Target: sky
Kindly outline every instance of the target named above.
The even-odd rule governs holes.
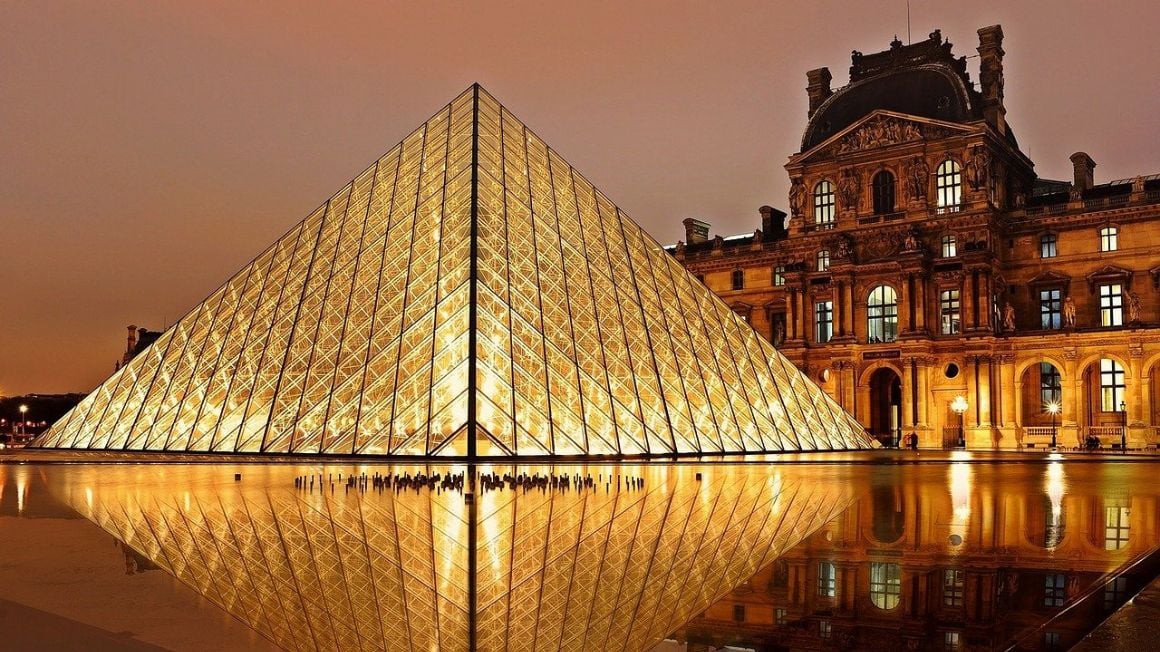
[[[788,180],[782,165],[798,149],[806,118],[805,71],[828,65],[836,87],[846,84],[851,50],[883,51],[895,35],[907,41],[906,1],[583,2],[428,0],[421,2],[150,2],[40,0],[0,4],[0,395],[88,391],[108,376],[123,351],[127,324],[165,329],[284,232],[471,83],[477,80],[656,238],[670,243],[682,236],[682,218],[706,219],[723,236],[757,229],[761,204],[785,209]],[[1160,172],[1160,96],[1154,35],[1160,2],[936,2],[911,0],[910,31],[915,42],[939,27],[960,55],[975,55],[978,27],[1001,23],[1004,31],[1007,118],[1041,177],[1070,179],[1070,153],[1083,150],[1095,158],[1097,182]],[[967,64],[977,82],[978,58]]]

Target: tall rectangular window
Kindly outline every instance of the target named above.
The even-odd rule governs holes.
[[[829,181],[821,181],[815,186],[813,194],[814,210],[815,223],[821,228],[827,229],[833,227],[836,222],[836,207],[834,187]]]
[[[1040,254],[1041,258],[1053,258],[1057,256],[1057,249],[1058,239],[1056,234],[1047,233],[1049,234],[1043,234],[1040,238]]]
[[[949,159],[942,162],[936,170],[936,200],[938,213],[957,212],[961,201],[961,169],[958,163]]]
[[[735,604],[733,607],[733,620],[737,622],[744,622],[746,619],[746,609],[745,605],[741,604]]]
[[[1047,406],[1053,404],[1058,404],[1061,400],[1061,376],[1057,368],[1050,363],[1043,362],[1039,363],[1040,377],[1041,406]]]
[[[833,301],[822,301],[815,304],[816,341],[819,343],[826,343],[832,338],[833,332]]]
[[[816,271],[821,272],[829,271],[830,265],[830,253],[828,249],[819,250],[816,256]]]
[[[1122,285],[1118,283],[1111,283],[1098,286],[1100,306],[1100,326],[1123,326],[1123,296]]]
[[[877,607],[884,610],[894,609],[900,603],[901,587],[901,569],[899,564],[879,562],[870,562],[870,594],[871,602]]]
[[[956,631],[946,631],[944,634],[944,650],[951,652],[956,652],[962,649],[961,638],[961,633]]]
[[[825,639],[831,638],[832,632],[832,626],[830,620],[821,620],[818,622],[819,628],[819,634],[820,638]]]
[[[1106,584],[1104,588],[1104,608],[1105,612],[1111,612],[1120,607],[1125,601],[1128,595],[1128,586],[1127,577],[1121,575]]]
[[[1055,607],[1063,606],[1066,596],[1066,579],[1065,575],[1058,573],[1049,573],[1045,575],[1044,606]]]
[[[1041,320],[1041,328],[1051,330],[1062,328],[1062,293],[1060,289],[1056,288],[1044,289],[1039,291],[1039,300]]]
[[[941,239],[941,256],[944,258],[951,258],[957,256],[957,242],[954,235],[943,235]]]
[[[787,609],[783,608],[775,608],[775,624],[780,626],[786,624],[787,620]]]
[[[1104,227],[1099,230],[1100,248],[1100,252],[1109,252],[1118,250],[1118,227]]]
[[[1130,532],[1130,507],[1106,507],[1105,512],[1105,550],[1120,550],[1128,545]]]
[[[952,335],[960,332],[960,319],[961,315],[960,296],[959,290],[954,289],[940,291],[940,298],[941,333],[944,335]]]
[[[784,265],[777,265],[772,268],[772,286],[785,286],[785,279],[784,275],[785,269]]]
[[[819,596],[828,597],[836,597],[836,570],[834,564],[831,562],[819,562],[818,569],[817,591]]]
[[[740,269],[737,269],[732,272],[731,279],[731,285],[733,290],[740,290],[744,288],[744,271]]]
[[[1113,412],[1120,411],[1120,404],[1124,402],[1125,391],[1126,389],[1124,368],[1115,359],[1103,358],[1100,362],[1100,376],[1101,408],[1102,412]]]
[[[943,579],[943,606],[958,607],[964,606],[964,591],[965,587],[963,571],[958,569],[945,569]]]

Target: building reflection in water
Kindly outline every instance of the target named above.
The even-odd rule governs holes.
[[[978,465],[961,462],[946,467],[893,467],[874,471],[868,492],[849,509],[700,614],[670,637],[682,644],[666,646],[692,652],[728,646],[758,650],[810,649],[941,650],[1002,649],[1017,642],[1019,649],[1067,649],[1155,575],[1155,548],[1159,540],[1157,492],[1148,465],[1064,464],[1058,461],[1045,464]],[[1112,572],[1142,558],[1139,570],[1117,576]]]
[[[851,467],[744,465],[675,465],[520,468],[520,472],[592,475],[604,480],[591,489],[486,491],[468,500],[462,492],[445,490],[365,491],[347,489],[339,474],[389,471],[385,468],[186,465],[76,467],[62,471],[53,485],[73,508],[225,610],[286,649],[543,650],[648,649],[847,509],[862,488]],[[295,489],[294,477],[309,472],[321,481],[313,491]],[[642,489],[611,482],[617,476],[644,478]],[[508,468],[479,469],[504,473]]]

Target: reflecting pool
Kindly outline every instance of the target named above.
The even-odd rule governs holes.
[[[102,644],[87,649],[695,650],[868,649],[1066,649],[1154,576],[1160,513],[1154,463],[1019,462],[891,464],[776,464],[760,463],[699,464],[691,463],[473,467],[328,464],[0,464],[0,626]]]

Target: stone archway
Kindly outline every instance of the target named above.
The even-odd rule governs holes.
[[[874,371],[869,378],[869,430],[884,446],[897,446],[901,438],[902,420],[902,389],[900,376],[892,367],[884,366]]]

